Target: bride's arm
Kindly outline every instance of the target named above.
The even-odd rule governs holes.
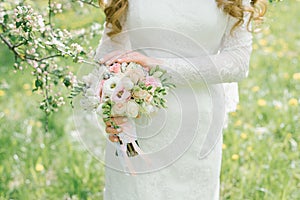
[[[247,29],[246,24],[248,20],[246,15],[243,25],[234,30],[234,31],[231,35],[231,30],[237,19],[230,17],[226,30],[224,34],[222,44],[219,53],[214,55],[208,55],[190,58],[163,58],[163,63],[175,72],[180,73],[180,76],[186,80],[191,83],[196,83],[204,81],[208,83],[216,83],[237,82],[243,79],[248,76],[250,56],[252,49],[252,35]]]
[[[247,24],[249,15],[245,15],[244,24],[243,24],[237,28],[231,33],[232,28],[238,19],[230,17],[225,31],[220,49],[218,54],[210,55],[203,55],[195,57],[183,58],[178,57],[172,58],[159,58],[157,59],[145,56],[137,52],[132,52],[121,56],[120,59],[112,59],[111,62],[137,62],[141,64],[146,63],[145,65],[152,66],[156,64],[166,68],[173,77],[173,79],[176,85],[186,84],[186,82],[193,84],[206,83],[212,84],[219,83],[224,83],[237,82],[247,77],[248,76],[250,56],[252,49],[252,33],[247,30]]]

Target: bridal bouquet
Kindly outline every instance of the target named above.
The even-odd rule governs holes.
[[[136,155],[142,154],[142,151],[138,145],[137,137],[134,119],[144,115],[148,115],[157,111],[158,109],[166,107],[166,96],[169,90],[175,87],[173,84],[169,83],[170,77],[166,72],[158,66],[154,67],[149,70],[138,64],[133,62],[129,63],[115,63],[109,66],[101,65],[89,74],[83,77],[83,82],[79,83],[73,90],[71,95],[75,96],[82,92],[83,96],[80,102],[81,106],[86,110],[90,111],[94,111],[106,122],[115,128],[122,128],[122,133],[118,134],[119,142],[116,147],[117,147],[116,155],[120,156],[123,160]],[[126,117],[127,121],[119,127],[112,119],[114,117]]]

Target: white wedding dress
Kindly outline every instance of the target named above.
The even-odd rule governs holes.
[[[213,0],[129,0],[129,5],[127,17],[123,24],[123,31],[112,40],[105,34],[111,30],[105,28],[101,41],[96,53],[97,61],[110,51],[122,49],[138,51],[148,56],[163,60],[166,68],[172,76],[172,80],[178,87],[169,94],[167,108],[148,118],[144,117],[136,120],[138,139],[140,147],[146,154],[151,163],[145,164],[145,161],[138,156],[131,159],[137,175],[129,175],[123,172],[116,155],[114,146],[108,141],[106,147],[104,200],[210,200],[219,199],[220,172],[222,153],[222,130],[226,124],[227,112],[234,110],[238,99],[238,93],[237,82],[247,77],[251,48],[252,36],[246,29],[245,23],[230,34],[230,31],[236,20],[223,12]],[[244,1],[245,5],[250,3]]]

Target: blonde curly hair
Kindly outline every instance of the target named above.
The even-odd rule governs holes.
[[[247,23],[248,30],[251,31],[249,27],[251,21],[258,22],[258,23],[262,22],[264,16],[267,8],[267,4],[266,0],[250,0],[250,6],[243,6],[243,0],[216,0],[218,7],[223,8],[224,12],[237,19],[237,23],[233,26],[232,31],[244,23],[244,16],[245,12],[250,13],[250,17]],[[99,0],[99,5],[104,8],[104,12],[106,16],[106,26],[111,25],[111,30],[107,35],[111,37],[121,32],[122,30],[122,19],[123,21],[128,8],[128,0],[110,0],[110,4],[105,4],[104,0]]]

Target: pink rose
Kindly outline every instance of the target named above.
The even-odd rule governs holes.
[[[110,72],[119,73],[121,68],[121,64],[119,63],[114,63],[113,65],[109,67]]]
[[[145,84],[146,86],[150,86],[150,85],[154,87],[161,87],[161,85],[160,81],[155,78],[156,77],[151,76],[147,76],[145,80]]]

